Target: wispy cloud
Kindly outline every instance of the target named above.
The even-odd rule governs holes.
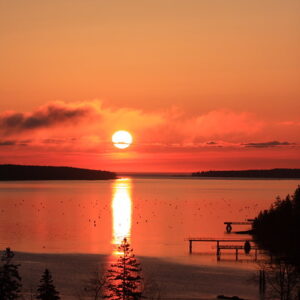
[[[224,109],[209,111],[205,113],[191,115],[177,107],[173,107],[157,111],[146,111],[130,108],[116,108],[105,105],[99,100],[78,102],[51,102],[30,112],[22,112],[12,111],[0,113],[0,146],[11,146],[26,145],[40,149],[52,151],[73,151],[112,152],[111,136],[114,131],[123,129],[131,131],[134,136],[133,150],[138,152],[195,151],[202,149],[217,151],[219,149],[266,148],[295,145],[289,141],[280,142],[281,136],[289,138],[283,128],[280,136],[272,135],[279,132],[278,128],[272,130],[270,123],[259,119],[251,113],[233,111]],[[261,142],[264,136],[269,136],[275,140],[268,142]],[[255,139],[259,142],[250,142]],[[290,125],[288,131],[291,132]]]
[[[8,140],[2,140],[4,141],[0,141],[0,146],[11,146],[16,144],[17,142],[16,141]]]
[[[295,145],[295,143],[285,142],[275,141],[271,141],[269,142],[265,142],[251,143],[241,144],[247,147],[260,148],[266,148],[282,146],[288,146]]]
[[[21,140],[22,141],[14,140],[0,140],[0,146],[12,146],[19,145],[24,146],[29,145],[27,144],[31,142],[28,140],[23,141]]]
[[[178,107],[174,107],[153,111],[130,108],[116,108],[97,100],[81,102],[52,102],[28,112],[8,111],[0,113],[0,163],[6,163],[68,165],[93,168],[98,167],[113,170],[160,170],[164,168],[187,170],[209,168],[232,168],[251,167],[252,165],[280,167],[299,165],[299,131],[298,123],[292,120],[290,124],[280,124],[278,120],[273,121],[261,119],[251,113],[223,109],[191,114]],[[133,135],[134,141],[132,146],[127,151],[119,151],[112,145],[111,136],[115,130],[129,130]]]

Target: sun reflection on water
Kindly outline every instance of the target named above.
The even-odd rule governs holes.
[[[128,178],[123,178],[121,179],[117,179],[113,185],[112,213],[113,215],[113,230],[112,245],[119,246],[125,237],[130,242],[131,230],[132,204],[131,193],[131,180]]]

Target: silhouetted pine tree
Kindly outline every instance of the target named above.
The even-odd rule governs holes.
[[[58,300],[60,299],[58,290],[57,292],[53,283],[52,276],[49,270],[47,269],[45,269],[40,281],[40,285],[37,290],[38,293],[36,298],[38,299],[45,300]]]
[[[142,281],[140,264],[138,263],[128,242],[125,237],[121,244],[118,248],[118,250],[121,254],[116,263],[111,265],[111,268],[107,272],[105,289],[103,297],[115,300],[134,300],[141,299],[142,295]]]
[[[3,253],[1,258],[2,264],[0,267],[0,300],[12,300],[20,298],[21,278],[18,272],[18,267],[21,265],[17,265],[10,263],[14,256],[14,253],[9,249],[11,248],[6,248],[6,249]]]
[[[300,255],[299,257],[300,248],[300,186],[298,186],[293,195],[287,195],[285,199],[278,198],[272,205],[270,209],[262,211],[255,219],[252,226],[254,231],[254,237],[259,245],[282,259],[285,258],[290,262],[298,266],[300,271]]]

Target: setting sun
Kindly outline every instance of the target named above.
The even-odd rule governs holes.
[[[112,137],[112,141],[115,147],[119,148],[120,149],[124,149],[128,147],[132,144],[133,138],[132,140],[132,136],[129,132],[122,130],[115,132]]]

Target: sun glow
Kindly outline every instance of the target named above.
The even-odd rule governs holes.
[[[115,147],[119,148],[120,149],[124,149],[128,147],[132,144],[133,139],[131,134],[127,131],[121,130],[116,132],[115,132],[112,137],[112,141]]]
[[[113,190],[114,190],[112,203],[113,223],[113,234],[112,243],[117,246],[121,244],[124,238],[130,239],[131,229],[132,203],[130,191],[131,191],[131,183],[130,179],[124,178],[126,179],[117,179],[113,186]]]

